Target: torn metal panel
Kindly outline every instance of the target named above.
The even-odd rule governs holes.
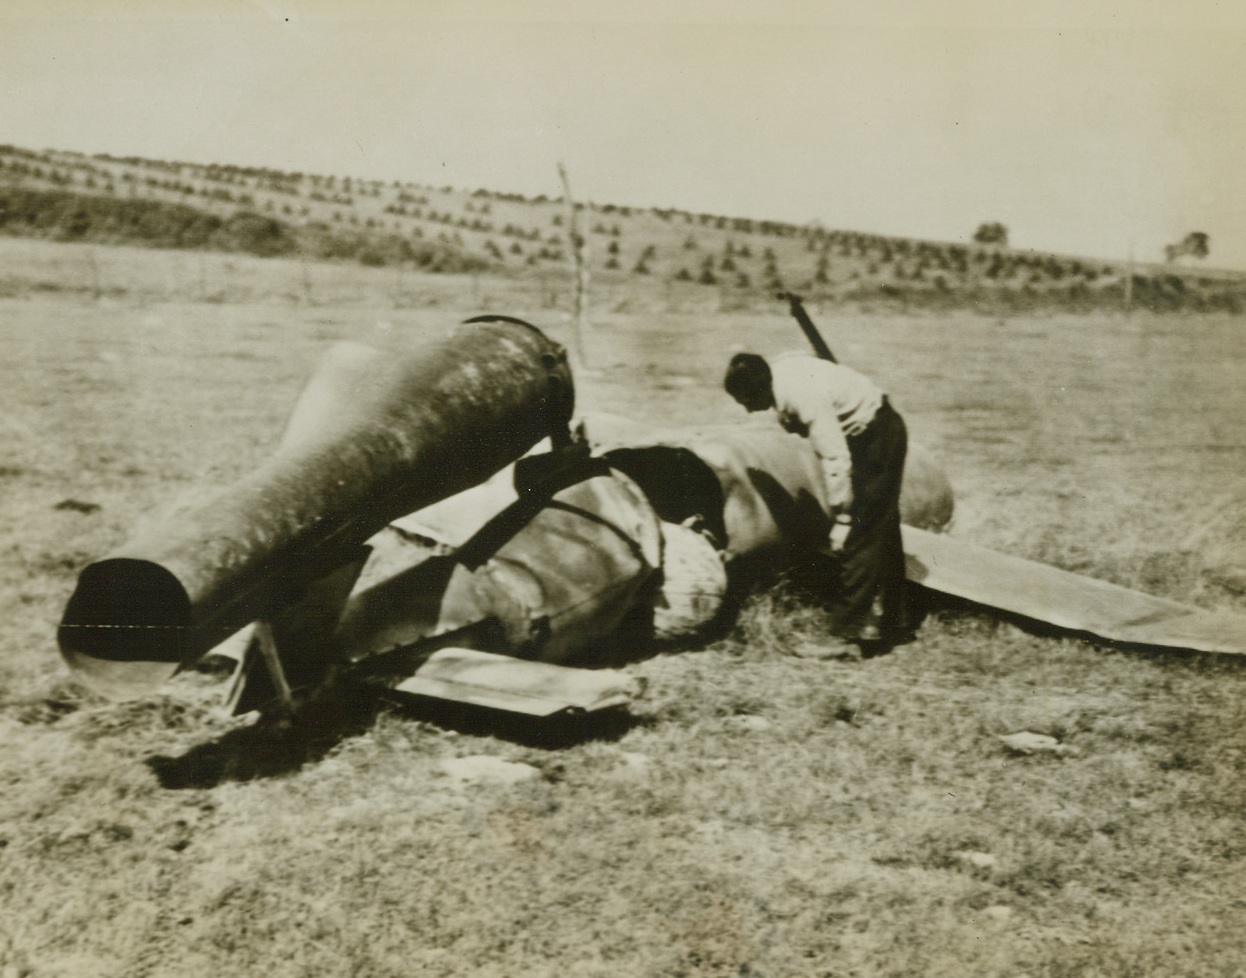
[[[598,463],[580,480],[550,495],[520,498],[487,521],[449,557],[431,556],[429,550],[392,532],[372,539],[379,558],[405,569],[359,591],[347,605],[336,639],[357,658],[489,621],[493,648],[534,659],[563,662],[608,641],[642,598],[662,560],[660,522],[639,487],[627,476]]]
[[[390,525],[401,532],[424,538],[446,547],[455,548],[463,545],[491,519],[518,500],[518,494],[514,487],[514,465],[509,465],[484,482],[448,498],[394,520]]]
[[[1208,611],[1006,554],[904,525],[903,531],[909,579],[934,590],[1060,628],[1091,635],[1112,642],[1217,653],[1246,654],[1246,616],[1220,611]]]
[[[540,717],[569,712],[588,713],[625,706],[642,692],[642,680],[614,670],[584,670],[463,648],[447,648],[435,652],[412,676],[395,687],[400,692]]]
[[[562,663],[619,644],[688,637],[707,627],[720,613],[730,585],[765,567],[784,567],[791,553],[820,551],[830,528],[820,467],[807,440],[786,433],[774,423],[708,426],[681,432],[643,433],[614,419],[604,439],[600,428],[582,428],[601,454],[564,467],[559,454],[530,459],[536,469],[554,471],[565,486],[551,494],[514,489],[512,469],[453,498],[399,520],[371,541],[375,555],[344,615],[338,640],[358,658],[491,622],[489,650]],[[950,516],[951,492],[939,468],[918,466],[913,472],[930,507]]]

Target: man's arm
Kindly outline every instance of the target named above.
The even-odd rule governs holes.
[[[806,437],[818,458],[823,473],[828,505],[833,515],[848,510],[852,503],[850,452],[832,401],[828,398],[823,387],[813,380],[798,374],[775,383],[775,405],[780,423],[785,429]]]
[[[808,425],[808,439],[820,462],[824,480],[828,505],[834,515],[848,512],[853,502],[851,478],[851,459],[847,443],[837,419],[833,414],[828,418],[824,415],[818,417]]]
[[[809,425],[808,437],[821,465],[829,512],[834,522],[828,535],[828,547],[833,553],[842,550],[851,527],[850,510],[853,500],[850,456],[847,444],[837,419],[833,415],[829,420],[822,414],[813,424]]]

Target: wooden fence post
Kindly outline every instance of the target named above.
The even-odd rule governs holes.
[[[567,213],[566,224],[575,277],[573,321],[576,352],[582,365],[587,366],[588,362],[585,346],[585,335],[588,328],[589,278],[587,234],[581,232],[580,214],[572,195],[565,166],[560,161],[558,168],[563,188]]]

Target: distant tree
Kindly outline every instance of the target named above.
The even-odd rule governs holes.
[[[973,237],[974,241],[980,244],[992,244],[1006,247],[1008,243],[1008,228],[1000,222],[988,222],[979,225]]]
[[[1191,232],[1179,243],[1167,245],[1164,250],[1166,262],[1172,262],[1183,256],[1188,255],[1200,259],[1206,258],[1209,253],[1209,236],[1202,232]]]

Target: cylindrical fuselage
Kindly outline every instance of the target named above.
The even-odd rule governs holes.
[[[572,410],[572,385],[563,350],[532,327],[510,322],[472,323],[415,352],[395,353],[349,343],[333,347],[300,395],[279,448],[269,460],[230,487],[189,500],[83,572],[57,636],[67,661],[106,693],[159,681],[196,659],[246,623],[271,611],[357,552],[362,543],[392,520],[479,483],[565,424]]]

